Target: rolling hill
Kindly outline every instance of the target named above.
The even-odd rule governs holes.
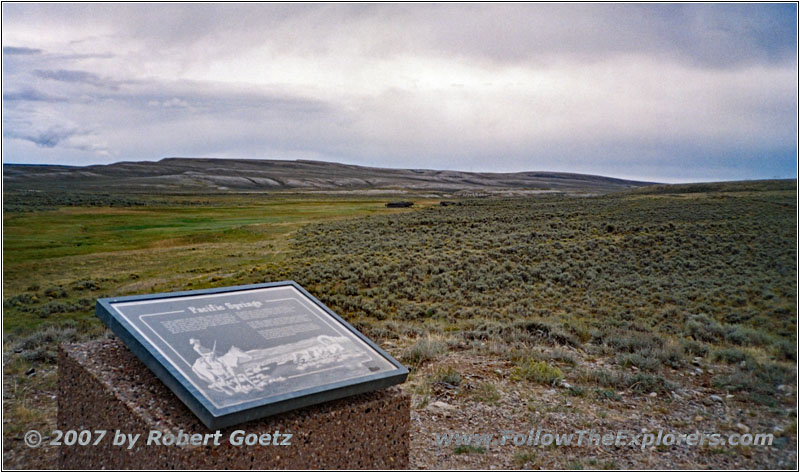
[[[396,169],[368,167],[327,162],[299,160],[295,161],[278,160],[185,158],[166,158],[156,162],[122,162],[106,165],[76,166],[3,164],[3,181],[7,191],[56,190],[105,191],[148,194],[171,193],[298,191],[358,191],[375,190],[398,191],[432,191],[456,193],[511,191],[546,191],[603,193],[633,188],[653,184],[592,175],[552,172],[489,173],[418,169]]]

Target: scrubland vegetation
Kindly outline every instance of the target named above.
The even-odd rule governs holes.
[[[4,436],[15,445],[21,432],[54,422],[56,343],[106,335],[92,313],[96,297],[293,279],[413,369],[406,388],[414,394],[415,409],[424,410],[444,392],[459,392],[457,399],[480,406],[501,407],[512,385],[516,396],[529,396],[527,411],[532,416],[581,402],[603,409],[580,414],[587,422],[602,421],[609,406],[619,406],[636,396],[676,399],[711,392],[746,403],[775,425],[783,426],[796,394],[797,336],[796,185],[795,181],[662,187],[594,197],[547,196],[459,200],[460,205],[438,206],[438,200],[415,199],[414,209],[386,210],[384,199],[236,196],[183,197],[185,205],[167,196],[139,206],[137,197],[115,197],[106,204],[68,204],[60,197],[38,199],[34,211],[17,211],[17,200],[4,212],[4,374],[8,388],[4,395]],[[547,456],[516,452],[517,466],[569,466],[573,463],[541,463]],[[542,407],[534,399],[552,388],[564,395],[560,407]],[[457,355],[493,369],[476,378]],[[778,436],[796,436],[796,411],[792,412]],[[480,461],[481,452],[470,452],[469,461]],[[754,465],[783,465],[768,459]]]
[[[489,351],[517,363],[523,377],[550,382],[561,376],[552,373],[563,368],[568,379],[602,386],[664,392],[674,386],[667,372],[685,367],[697,356],[730,365],[730,371],[713,379],[721,390],[746,392],[756,403],[773,404],[777,386],[795,381],[796,341],[796,235],[793,191],[664,195],[660,188],[656,195],[635,193],[586,198],[544,197],[529,199],[486,199],[465,202],[462,206],[430,208],[401,215],[379,216],[304,227],[297,235],[296,255],[281,274],[295,279],[368,334],[379,339],[415,340],[405,353],[405,360],[414,366],[436,357],[448,347]],[[589,357],[613,356],[613,367],[586,373],[567,360],[530,361],[533,346],[574,347]],[[620,370],[636,366],[635,376]],[[561,368],[543,368],[548,361]]]

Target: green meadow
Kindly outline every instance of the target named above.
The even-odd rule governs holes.
[[[93,299],[100,296],[208,287],[258,268],[279,264],[285,256],[295,232],[305,224],[366,215],[399,212],[385,207],[386,199],[237,196],[204,197],[178,205],[167,201],[157,205],[121,207],[75,206],[30,212],[4,212],[3,258],[4,328],[8,334],[25,334],[41,326],[76,321],[96,324],[92,314]]]

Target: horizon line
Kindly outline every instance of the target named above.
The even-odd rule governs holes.
[[[750,182],[780,180],[798,180],[799,175],[788,177],[756,178],[685,181],[654,181],[649,178],[629,178],[603,174],[595,174],[571,171],[551,170],[493,171],[480,171],[445,168],[421,168],[380,166],[348,163],[344,162],[302,158],[298,159],[271,158],[219,157],[200,156],[196,157],[180,156],[165,156],[157,159],[123,160],[106,163],[80,164],[36,163],[18,163],[2,161],[2,165],[23,166],[38,166],[57,167],[55,166],[78,168],[94,166],[111,166],[126,163],[156,163],[170,159],[198,160],[243,161],[303,162],[344,165],[364,168],[437,172],[446,171],[474,174],[513,174],[536,173],[552,173],[599,177],[658,185],[665,185],[738,182]]]

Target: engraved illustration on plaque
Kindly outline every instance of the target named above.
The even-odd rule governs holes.
[[[379,370],[379,367],[369,363],[371,359],[367,354],[361,351],[346,337],[336,337],[321,335],[287,345],[273,348],[244,351],[233,345],[222,356],[217,356],[216,344],[210,349],[204,347],[198,339],[190,338],[190,343],[199,356],[192,365],[192,371],[200,378],[208,383],[208,388],[225,394],[248,393],[254,390],[263,391],[272,383],[286,381],[287,377],[296,377],[314,374],[325,370],[334,364],[343,367],[353,374],[367,374]],[[296,371],[300,374],[290,374]]]

